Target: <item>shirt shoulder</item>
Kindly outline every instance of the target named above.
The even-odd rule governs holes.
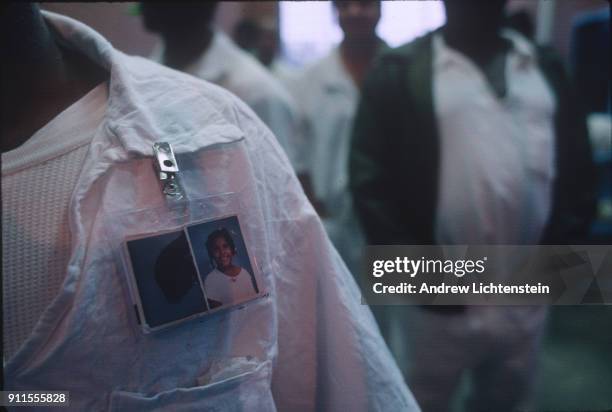
[[[394,48],[389,47],[382,51],[377,57],[376,64],[394,64],[398,62],[404,62],[407,60],[419,59],[425,53],[431,50],[434,36],[438,32],[437,30],[428,33],[409,42]]]
[[[226,89],[210,82],[166,67],[142,57],[130,56],[122,54],[116,58],[121,78],[111,83],[112,90],[110,94],[109,109],[119,132],[123,132],[129,135],[135,124],[146,124],[147,129],[158,131],[157,135],[173,136],[178,140],[195,149],[206,143],[205,129],[209,135],[225,135],[230,141],[243,136],[248,142],[267,135],[266,129],[253,112],[239,97]],[[195,138],[194,131],[203,138],[202,142]]]
[[[235,97],[225,89],[213,83],[170,68],[148,59],[142,57],[123,55],[123,62],[129,76],[129,81],[138,81],[137,85],[137,90],[141,97],[146,98],[145,102],[157,102],[153,99],[155,95],[164,95],[174,90],[186,96],[201,98],[208,100],[216,106],[230,104],[235,101]]]
[[[205,284],[213,283],[217,281],[220,277],[221,276],[225,276],[219,270],[215,268],[207,274],[207,275],[204,279]]]
[[[239,276],[243,276],[247,278],[250,278],[251,275],[249,271],[246,269],[242,267],[240,273],[239,271]]]

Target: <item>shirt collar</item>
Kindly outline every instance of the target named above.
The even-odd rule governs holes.
[[[326,70],[324,82],[326,91],[330,93],[343,93],[350,94],[356,92],[356,86],[343,64],[341,54],[340,48],[338,45],[325,59],[325,65]]]
[[[328,56],[323,59],[323,64],[326,70],[324,75],[326,76],[323,80],[328,91],[333,93],[340,92],[353,95],[358,92],[357,86],[354,82],[344,63],[342,58],[340,45],[337,45],[330,53]],[[381,40],[378,47],[378,53],[388,48],[388,44]]]
[[[193,98],[185,84],[194,81],[194,78],[157,65],[137,57],[128,56],[117,50],[102,36],[86,25],[68,17],[42,10],[45,20],[58,31],[60,41],[66,46],[86,55],[93,61],[110,72],[107,104],[104,119],[104,127],[98,128],[103,133],[109,133],[118,139],[124,150],[119,155],[114,151],[100,149],[107,143],[94,141],[92,144],[109,158],[116,156],[112,161],[121,161],[123,156],[140,155],[152,156],[152,143],[161,140],[173,141],[176,153],[194,151],[203,146],[240,140],[244,135],[239,129],[203,112],[198,116],[182,116],[187,103],[187,98]],[[185,95],[173,95],[168,104],[161,104],[157,96],[160,86],[169,94],[172,90],[172,83],[180,80]]]
[[[523,36],[514,30],[508,29],[502,29],[499,34],[504,38],[510,41],[511,45],[511,53],[515,54],[519,59],[520,64],[524,65],[533,61],[535,57],[535,50],[533,45]],[[433,37],[434,67],[442,67],[447,65],[456,63],[466,57],[460,52],[447,45],[441,32],[436,32]]]

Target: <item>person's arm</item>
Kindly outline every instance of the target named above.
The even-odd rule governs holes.
[[[295,102],[288,97],[282,98],[269,93],[249,103],[253,110],[270,129],[277,138],[281,146],[285,151],[296,173],[302,187],[306,195],[320,215],[324,215],[323,205],[316,199],[312,182],[308,169],[309,163],[309,149],[307,145],[307,138],[306,122],[303,115],[299,111]]]
[[[540,63],[555,92],[557,103],[557,111],[555,117],[555,129],[557,137],[557,171],[555,197],[554,201],[556,205],[551,221],[550,229],[544,238],[544,243],[576,243],[584,242],[588,235],[591,222],[596,212],[597,186],[597,180],[588,133],[584,105],[572,84],[560,59],[549,49],[540,49]]]

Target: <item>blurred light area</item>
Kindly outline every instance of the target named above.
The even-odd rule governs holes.
[[[281,1],[279,5],[279,20],[283,54],[288,62],[297,65],[302,65],[325,55],[333,46],[342,40],[342,32],[338,26],[332,3],[325,1],[307,1],[301,2],[295,1]]]
[[[281,1],[279,7],[280,34],[283,46],[283,56],[290,64],[300,66],[322,57],[342,40],[342,32],[337,24],[336,14],[331,2],[325,1]],[[412,40],[444,24],[445,20],[445,14],[442,2],[436,1],[414,0],[410,1],[382,1],[382,16],[377,28],[377,34],[393,48]]]

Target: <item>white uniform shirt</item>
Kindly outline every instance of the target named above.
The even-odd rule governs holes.
[[[436,241],[440,244],[537,244],[549,217],[554,176],[554,135],[553,120],[555,105],[553,94],[538,67],[535,52],[526,39],[511,31],[504,31],[503,35],[512,43],[505,60],[506,97],[497,97],[482,71],[464,55],[446,45],[442,36],[436,33],[433,39],[433,101],[440,139],[440,165],[438,203],[436,214]],[[523,362],[521,370],[528,376],[533,373],[531,364],[522,360],[532,358],[548,312],[545,306],[468,306],[465,313],[453,320],[426,313],[421,321],[424,329],[420,337],[441,339],[456,347],[452,349],[442,345],[435,349],[439,355],[461,346],[466,355],[456,357],[458,368],[469,368],[473,359],[468,354],[472,347],[466,344],[471,339],[482,340],[494,336],[499,338],[493,350],[502,350],[518,334],[523,334],[521,345],[513,349],[512,353],[517,362]],[[512,384],[520,386],[525,378],[508,368],[497,373]],[[511,273],[513,259],[497,268]],[[431,393],[436,394],[440,388],[432,387]],[[442,392],[451,390],[442,386]],[[450,381],[442,376],[442,382]]]
[[[252,280],[252,276],[242,267],[238,276],[230,276],[226,275],[217,269],[215,269],[208,274],[205,279],[205,290],[207,298],[212,299],[224,305],[230,305],[244,301],[255,296],[256,292]]]
[[[287,159],[272,133],[244,103],[219,87],[137,57],[125,56],[85,24],[45,11],[44,18],[67,44],[110,72],[108,102],[104,119],[91,141],[69,204],[69,225],[72,243],[62,288],[42,314],[29,337],[4,366],[5,390],[69,390],[71,411],[228,410],[281,411],[349,410],[354,411],[419,410],[382,338],[368,307],[360,304],[360,291],[326,236]],[[124,239],[112,233],[156,233],[174,228],[179,212],[183,224],[237,213],[250,254],[261,274],[260,290],[268,293],[244,307],[176,325],[158,333],[142,334],[127,288],[125,263],[120,257]],[[187,208],[170,208],[154,168],[152,144],[163,140],[172,144],[178,160]],[[210,380],[210,376],[224,376],[223,380]]]
[[[301,128],[300,114],[292,97],[279,81],[273,77],[265,67],[251,55],[241,49],[226,35],[220,31],[215,31],[210,46],[201,57],[183,69],[185,72],[223,87],[235,94],[247,104],[273,132],[286,152],[296,171],[300,172],[304,171],[305,166],[303,162],[304,140]],[[151,58],[163,64],[164,46],[159,46],[153,53]]]
[[[298,106],[299,106],[299,102],[296,97],[295,89],[297,80],[303,70],[298,67],[292,66],[285,62],[280,58],[275,58],[268,68],[270,72],[285,88],[295,99]]]
[[[71,196],[90,142],[101,123],[106,110],[107,84],[103,83],[60,113],[19,147],[2,154],[2,235],[3,303],[8,310],[3,312],[4,354],[6,358],[10,357],[29,335],[40,316],[58,292],[64,279],[66,266],[70,255],[70,233],[68,225],[68,208]]]
[[[482,72],[462,54],[447,46],[440,34],[433,36],[433,76],[435,113],[439,129],[441,155],[436,230],[437,242],[441,244],[537,244],[550,213],[554,170],[554,139],[553,116],[555,108],[554,97],[538,67],[532,46],[516,32],[508,31],[503,33],[513,44],[507,55],[506,66],[507,95],[502,98],[496,97]]]
[[[343,64],[339,48],[335,48],[329,55],[306,68],[296,81],[294,92],[303,109],[306,120],[306,134],[310,149],[309,170],[316,198],[324,204],[327,215],[324,221],[328,234],[352,271],[359,270],[361,249],[366,242],[353,209],[351,195],[348,188],[348,160],[352,127],[359,98],[359,91]]]

